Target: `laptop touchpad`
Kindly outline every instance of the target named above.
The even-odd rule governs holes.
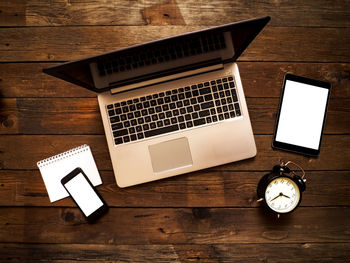
[[[164,142],[149,146],[149,151],[150,153],[153,170],[156,173],[174,169],[181,168],[192,165],[193,163],[189,145],[188,140],[185,136],[181,138],[172,140]]]

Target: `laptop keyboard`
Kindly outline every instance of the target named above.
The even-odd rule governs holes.
[[[159,135],[193,128],[241,116],[241,111],[233,78],[234,77],[230,76],[193,85],[157,93],[107,105],[107,110],[114,139],[115,145],[137,141]]]

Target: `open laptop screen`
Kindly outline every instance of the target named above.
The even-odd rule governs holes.
[[[150,42],[129,47],[95,56],[61,64],[43,69],[45,73],[65,80],[94,91],[99,92],[105,91],[113,87],[134,81],[139,81],[150,76],[150,74],[155,74],[169,70],[177,69],[185,71],[189,66],[198,67],[203,66],[206,62],[210,63],[220,60],[222,63],[235,61],[241,54],[267,23],[271,19],[268,17],[265,17],[256,19],[243,21],[184,34]]]

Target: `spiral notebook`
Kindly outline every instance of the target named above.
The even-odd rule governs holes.
[[[102,184],[102,182],[96,165],[91,151],[89,145],[83,145],[73,149],[37,162],[37,165],[39,168],[48,193],[51,202],[59,200],[70,195],[68,193],[64,188],[61,183],[61,179],[73,170],[79,166],[85,173],[89,179],[91,183],[95,186]]]

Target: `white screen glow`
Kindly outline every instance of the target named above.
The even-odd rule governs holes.
[[[284,94],[276,136],[276,141],[313,149],[317,150],[318,149],[321,136],[324,114],[325,114],[327,99],[329,90],[328,89],[288,80],[287,79],[285,86]]]
[[[77,203],[85,215],[88,216],[92,214],[92,213],[103,205],[102,201],[100,199],[86,180],[84,176],[80,173],[77,175],[65,184],[65,186],[70,194]]]

